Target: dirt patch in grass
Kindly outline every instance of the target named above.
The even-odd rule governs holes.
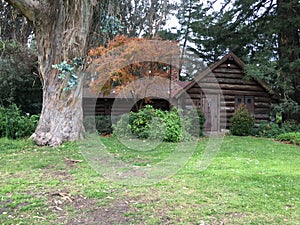
[[[4,200],[0,201],[0,214],[2,214],[10,211],[11,209],[11,207],[8,207],[8,204],[13,203],[13,200],[9,200],[11,199],[7,200]]]
[[[101,224],[105,225],[118,224],[128,224],[136,222],[135,218],[131,217],[135,211],[126,201],[122,200],[115,200],[107,205],[102,205],[101,202],[98,202],[94,199],[89,199],[82,196],[77,196],[72,198],[72,202],[68,202],[61,208],[55,205],[50,207],[56,212],[57,218],[54,222],[56,224],[60,224],[60,223],[73,225],[76,224]]]
[[[69,181],[73,179],[71,175],[68,171],[62,170],[56,170],[54,171],[46,171],[44,174],[46,178],[54,178],[61,181]]]

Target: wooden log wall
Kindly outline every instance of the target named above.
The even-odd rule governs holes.
[[[132,99],[118,99],[116,100],[112,98],[100,98],[96,99],[92,98],[83,98],[83,110],[84,116],[99,115],[109,115],[114,114],[111,116],[118,116],[127,113],[129,113],[134,103]]]
[[[214,68],[213,72],[220,85],[224,98],[223,107],[227,108],[226,109],[226,121],[227,127],[230,127],[230,120],[236,108],[235,101],[236,96],[253,97],[254,111],[252,113],[255,119],[256,125],[263,121],[268,121],[270,116],[270,111],[272,99],[271,96],[265,88],[260,85],[257,81],[253,80],[249,80],[245,79],[245,74],[242,68],[241,68],[236,64],[231,61],[226,61],[215,69]]]
[[[84,116],[99,115],[107,115],[118,116],[123,114],[128,113],[131,111],[135,111],[134,103],[133,99],[123,99],[117,98],[119,99],[107,98],[97,98],[99,99],[91,98],[83,98],[83,110]],[[149,103],[146,104],[150,104],[155,108],[164,110],[168,110],[170,105],[168,101],[164,99],[151,99]],[[140,102],[136,103],[140,106]]]

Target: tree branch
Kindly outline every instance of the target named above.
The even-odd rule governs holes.
[[[35,21],[35,13],[38,8],[39,10],[40,3],[41,5],[40,1],[34,0],[4,0],[7,2],[15,8],[19,10],[27,19],[31,21]]]

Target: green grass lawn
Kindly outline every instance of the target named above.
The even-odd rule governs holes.
[[[54,148],[36,146],[28,140],[14,140],[0,139],[0,224],[219,224],[300,224],[300,147],[276,142],[270,139],[228,136],[224,139],[221,149],[208,168],[203,171],[199,170],[199,162],[202,158],[207,138],[200,140],[198,146],[190,160],[173,176],[156,184],[144,186],[132,186],[119,184],[103,178],[89,165],[81,153],[77,143],[67,143],[60,147]],[[117,158],[137,166],[143,166],[154,165],[173,151],[175,144],[163,143],[153,150],[138,152],[123,146],[114,138],[101,137],[101,141],[107,146],[107,150],[114,154]]]

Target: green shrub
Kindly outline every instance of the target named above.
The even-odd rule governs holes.
[[[188,112],[184,117],[184,130],[194,137],[198,137],[203,136],[204,125],[205,121],[205,117],[203,112],[199,109],[193,109],[189,111]]]
[[[0,106],[0,137],[12,138],[13,139],[27,137],[31,135],[34,132],[39,120],[39,116],[26,114],[27,115],[21,115],[21,112],[19,108],[15,105],[10,105],[10,106],[5,108],[5,107]]]
[[[145,138],[154,139],[162,139],[166,141],[172,141],[170,137],[170,132],[169,128],[171,125],[169,119],[170,115],[171,116],[169,112],[163,111],[158,109],[154,109],[152,105],[147,105],[141,109],[136,113],[135,112],[131,112],[129,116],[129,122],[132,134],[138,138],[145,139]]]
[[[96,132],[100,134],[109,135],[107,134],[112,134],[113,129],[112,126],[113,121],[117,121],[120,117],[120,116],[99,115],[95,116],[85,116],[83,120],[84,126],[86,131],[89,132]]]
[[[91,133],[92,133],[96,132],[95,120],[95,116],[84,116],[83,120],[83,124],[86,132]]]
[[[254,135],[263,137],[274,138],[279,135],[282,134],[291,132],[295,132],[300,131],[300,125],[295,122],[297,121],[291,120],[287,120],[289,121],[285,121],[280,127],[277,123],[273,123],[265,122],[259,124],[258,127],[254,133]]]
[[[258,127],[255,132],[254,135],[262,137],[266,137],[270,138],[275,137],[280,134],[284,133],[284,129],[279,126],[279,125],[275,123],[263,122],[258,125]]]
[[[118,121],[112,125],[113,133],[114,136],[121,137],[131,137],[133,136],[131,131],[131,127],[129,123],[129,115],[127,114],[123,114]]]
[[[145,129],[145,134],[147,135],[147,139],[154,140],[163,140],[166,129],[166,126],[164,122],[164,119],[160,117],[153,117],[151,121],[150,120],[149,129],[146,131]],[[137,136],[136,134],[135,136]]]
[[[108,135],[108,134],[112,134],[112,119],[114,119],[110,116],[107,115],[103,116],[105,115],[101,116],[97,116],[95,120],[96,120],[96,127],[97,131],[101,134]]]
[[[165,112],[164,122],[166,126],[166,130],[164,136],[163,135],[163,140],[167,142],[178,142],[184,139],[182,130],[183,132],[181,121],[181,115],[179,111],[174,107],[173,107],[170,112]]]
[[[197,111],[189,112],[186,116],[182,116],[182,112],[174,107],[169,111],[163,111],[158,109],[154,109],[151,105],[147,105],[137,112],[132,112],[128,115],[121,118],[113,127],[113,131],[114,135],[120,136],[124,137],[132,135],[135,137],[143,139],[160,139],[167,142],[177,142],[185,140],[188,140],[192,138],[191,134],[197,136],[202,135],[203,131],[203,125],[205,120],[202,111]],[[200,118],[197,117],[200,115]],[[195,130],[198,129],[198,132]]]
[[[290,133],[285,133],[278,135],[275,139],[279,141],[286,142],[293,144],[300,145],[300,132],[288,132]]]
[[[254,118],[253,118],[248,110],[245,105],[241,104],[237,109],[232,118],[231,119],[231,128],[230,130],[231,134],[239,136],[243,136],[250,135],[252,132],[254,124]]]
[[[300,129],[300,125],[294,120],[286,120],[288,121],[284,121],[282,124],[282,128],[284,131],[285,132],[296,132],[298,131],[299,133]]]
[[[150,125],[153,118],[157,116],[155,115],[158,114],[154,108],[150,105],[147,105],[141,109],[136,113],[134,112],[130,112],[129,117],[129,123],[131,127],[132,135],[133,133],[136,137],[144,139],[149,137],[151,132],[151,127]]]

